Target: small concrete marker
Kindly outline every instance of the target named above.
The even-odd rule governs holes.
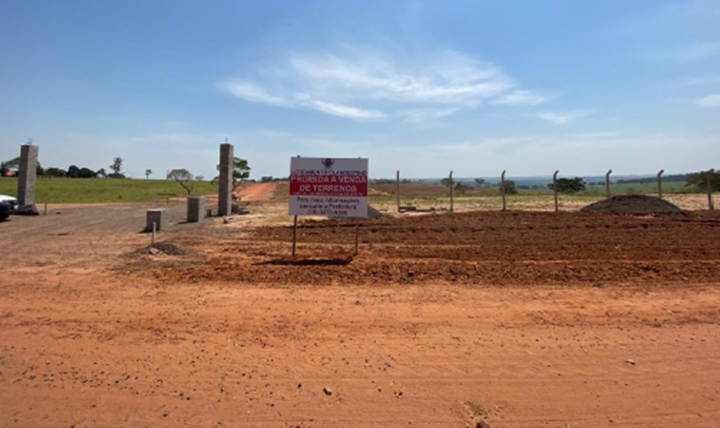
[[[146,216],[146,232],[153,232],[153,225],[155,225],[157,231],[163,230],[169,226],[169,209],[152,209],[147,211]]]
[[[187,200],[187,222],[192,223],[201,221],[205,212],[205,196],[200,196],[198,197],[189,197]]]

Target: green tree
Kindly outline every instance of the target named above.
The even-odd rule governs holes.
[[[54,177],[66,177],[67,175],[67,171],[57,168],[51,167],[44,170],[44,174],[45,176]]]
[[[716,171],[713,169],[706,171],[701,171],[696,173],[690,174],[687,178],[686,187],[693,187],[699,191],[706,192],[707,190],[707,174],[710,173],[710,180],[711,190],[715,191],[720,190],[720,171]]]
[[[80,169],[78,177],[81,178],[94,178],[96,177],[96,173],[92,170],[88,168],[84,167]]]
[[[122,169],[123,159],[118,156],[113,159],[113,163],[110,166],[110,168],[113,172],[114,173],[110,176],[115,178],[123,175],[121,174]]]
[[[80,173],[80,169],[79,167],[75,165],[70,165],[67,171],[67,177],[72,178],[78,178]]]
[[[146,169],[145,171],[146,179],[149,179],[149,176],[153,173],[151,169]]]
[[[485,179],[479,178],[475,178],[474,180],[478,187],[482,187],[485,183]]]
[[[515,181],[511,180],[505,180],[504,184],[505,190],[505,194],[508,195],[517,194],[518,192],[517,187]],[[502,183],[499,188],[499,192],[502,193]]]
[[[440,180],[440,184],[445,187],[450,187],[451,183],[451,181],[449,177],[447,177]]]
[[[572,179],[566,178],[561,178],[557,179],[557,189],[558,193],[569,194],[573,194],[587,190],[586,189],[586,184],[581,177],[576,177]],[[549,189],[553,190],[553,182],[547,185]]]
[[[188,195],[190,195],[194,189],[195,185],[193,174],[186,169],[172,169],[167,175],[167,179],[173,180],[180,184],[187,192]]]
[[[233,171],[233,190],[238,186],[244,182],[250,177],[250,173],[251,169],[246,159],[242,159],[238,157],[235,157],[233,163],[234,168]]]
[[[107,177],[109,176],[104,168],[100,168],[97,172],[96,170],[96,177],[108,178]]]
[[[247,160],[238,157],[234,157],[233,164],[233,190],[238,186],[249,179],[250,175],[251,168],[250,168]],[[219,182],[219,176],[215,176],[211,182]],[[218,164],[217,168],[219,171],[220,167]]]

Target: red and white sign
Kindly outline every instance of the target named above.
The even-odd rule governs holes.
[[[309,158],[296,157],[291,158],[289,215],[367,218],[368,173],[368,159],[358,158]]]

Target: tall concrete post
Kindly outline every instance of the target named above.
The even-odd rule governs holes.
[[[232,212],[233,173],[234,167],[233,163],[234,157],[234,145],[226,143],[220,145],[220,164],[218,204],[218,214],[221,216],[229,216]]]
[[[712,170],[706,172],[706,185],[707,191],[708,205],[708,209],[712,211],[713,209],[714,211],[714,206],[712,194],[713,190],[712,186],[711,177]]]
[[[400,172],[401,171],[397,170],[396,179],[396,188],[397,208],[398,212],[400,212],[401,206],[400,185]]]
[[[606,198],[609,200],[611,197],[610,184],[610,176],[612,172],[612,170],[609,170],[606,174]]]
[[[453,171],[450,171],[449,175],[450,193],[450,212],[454,212],[454,190],[453,175]]]
[[[21,151],[19,167],[18,182],[18,201],[21,211],[34,214],[38,213],[34,199],[35,193],[39,147],[35,145],[28,144],[21,146]]]
[[[501,184],[502,204],[502,211],[506,211],[506,195],[505,180],[505,176],[506,172],[504,169],[501,175]]]
[[[657,176],[658,194],[659,199],[662,199],[663,195],[662,194],[662,175],[664,172],[664,170],[662,169],[658,172]]]
[[[553,181],[554,201],[554,211],[557,212],[559,211],[558,194],[557,180],[557,176],[559,172],[557,169],[553,175]]]

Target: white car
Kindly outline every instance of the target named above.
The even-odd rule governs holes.
[[[16,198],[5,195],[0,195],[0,221],[7,219],[12,212],[18,210],[18,202]]]
[[[6,195],[1,195],[0,193],[0,203],[5,203],[9,206],[11,210],[15,210],[17,209],[19,205],[18,200],[14,197],[13,197]]]

